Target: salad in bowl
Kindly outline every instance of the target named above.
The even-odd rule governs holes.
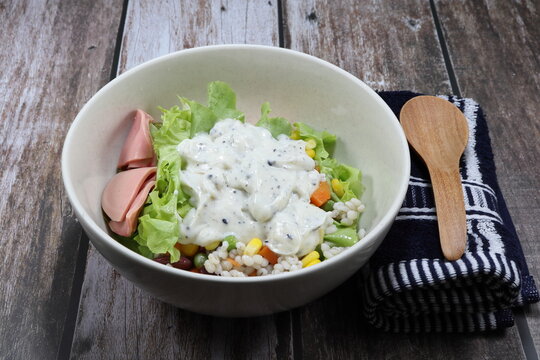
[[[361,170],[342,163],[333,156],[337,136],[324,131],[319,131],[304,122],[291,123],[283,117],[271,117],[269,103],[262,104],[260,118],[253,124],[246,121],[245,114],[236,108],[236,95],[227,83],[215,81],[208,84],[208,105],[184,98],[179,98],[180,104],[167,109],[161,108],[161,119],[155,120],[143,110],[136,110],[130,130],[119,157],[117,173],[110,180],[103,191],[101,203],[109,228],[117,240],[135,252],[164,265],[188,271],[225,277],[241,277],[275,275],[314,266],[339,254],[359,241],[366,233],[359,225],[359,219],[365,207],[360,199],[364,190]]]

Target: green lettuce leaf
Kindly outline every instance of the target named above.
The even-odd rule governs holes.
[[[270,132],[275,139],[281,134],[284,134],[290,137],[291,133],[292,127],[288,120],[282,117],[274,117],[272,118],[268,116],[271,110],[269,103],[265,102],[261,107],[261,116],[260,120],[256,124],[256,126],[263,127],[270,131]]]
[[[161,123],[151,124],[151,132],[154,150],[157,152],[159,148],[169,145],[178,145],[181,141],[190,137],[191,129],[191,112],[188,110],[181,110],[178,106],[174,106],[169,109],[159,108],[162,112]]]
[[[362,175],[359,169],[343,164],[331,157],[320,162],[320,171],[329,177],[329,181],[335,178],[340,180],[343,186],[344,192],[343,196],[338,199],[344,202],[354,198],[360,198],[364,190],[362,183]]]
[[[316,143],[314,160],[318,163],[332,155],[335,146],[336,140],[336,136],[325,131],[320,132],[305,124],[297,121],[294,125],[297,130],[299,134],[300,139],[306,141],[310,139],[314,139]]]
[[[240,111],[236,109],[236,95],[229,85],[223,82],[215,81],[208,84],[208,107],[194,101],[185,98],[181,98],[182,102],[186,105],[191,114],[191,125],[190,138],[201,132],[208,133],[218,121],[229,118],[235,119],[244,122],[244,114]]]
[[[213,111],[216,116],[218,121],[220,120],[229,118],[238,120],[244,122],[244,113],[236,109],[236,94],[227,83],[219,81],[213,81],[208,86],[208,107]]]
[[[167,146],[159,149],[158,158],[157,182],[155,188],[150,192],[147,204],[143,210],[142,215],[139,219],[138,234],[135,239],[140,245],[145,246],[154,254],[164,253],[168,252],[171,257],[171,262],[179,261],[180,252],[174,247],[178,240],[179,236],[179,218],[185,215],[191,208],[189,202],[189,198],[182,190],[179,176],[179,172],[181,165],[181,159],[176,152],[175,146]]]
[[[300,139],[307,141],[312,138],[316,143],[314,159],[320,167],[320,172],[326,174],[329,182],[335,178],[339,179],[343,185],[344,191],[343,196],[338,197],[332,189],[334,201],[347,201],[353,198],[360,198],[363,192],[362,177],[360,170],[350,166],[343,164],[331,157],[335,148],[336,140],[336,136],[325,131],[318,131],[303,123],[297,121],[294,125],[299,135]]]
[[[146,246],[141,245],[135,240],[136,234],[134,236],[128,237],[124,237],[113,233],[113,237],[119,242],[123,245],[131,250],[151,259],[155,256],[154,255]]]
[[[328,155],[333,156],[334,151],[336,143],[337,137],[334,135],[325,131],[324,130],[321,134],[322,141],[326,151],[330,154]]]
[[[182,97],[182,102],[187,105],[188,108],[191,113],[191,125],[190,138],[194,137],[197,134],[203,132],[208,133],[213,127],[218,120],[218,119],[214,112],[209,108],[201,104]]]
[[[180,180],[181,158],[176,149],[179,142],[190,137],[191,115],[188,111],[174,107],[168,110],[163,109],[162,121],[161,126],[155,126],[152,130],[153,143],[158,159],[156,179],[156,186],[150,193],[145,206],[139,219],[138,232],[134,239],[142,248],[154,254],[169,253],[171,257],[171,262],[179,261],[180,253],[174,246],[178,240],[179,234],[178,220],[188,212],[191,207],[188,196],[182,190]]]

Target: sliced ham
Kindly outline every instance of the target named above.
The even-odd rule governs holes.
[[[135,161],[128,163],[128,169],[131,169],[143,167],[149,167],[156,166],[157,162],[157,160],[154,156],[152,159],[147,159]]]
[[[127,214],[135,200],[144,189],[148,187],[148,181],[155,178],[157,167],[144,167],[120,172],[113,176],[107,185],[102,195],[102,208],[109,218],[114,222],[123,222]],[[145,200],[148,193],[149,189],[145,195]]]
[[[152,141],[150,131],[150,123],[153,122],[153,118],[145,112],[139,109],[137,109],[135,113],[133,124],[121,152],[118,164],[118,168],[134,168],[144,166],[155,166],[155,156],[152,145]]]
[[[127,237],[132,235],[135,231],[137,227],[137,220],[140,212],[144,204],[149,193],[156,184],[155,176],[146,181],[138,194],[132,203],[123,221],[110,221],[109,225],[112,231],[122,236]]]

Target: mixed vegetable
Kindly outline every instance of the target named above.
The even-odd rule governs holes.
[[[235,235],[227,235],[221,240],[205,246],[180,243],[180,224],[194,205],[181,180],[181,172],[186,166],[176,147],[183,141],[192,138],[201,133],[208,133],[219,122],[228,118],[245,122],[245,115],[236,108],[236,95],[226,83],[217,81],[208,85],[208,106],[180,97],[180,106],[174,106],[168,109],[161,108],[161,121],[156,122],[147,114],[138,109],[141,118],[138,127],[148,126],[148,135],[142,135],[150,138],[154,156],[150,158],[147,150],[144,161],[137,158],[130,162],[124,159],[119,173],[114,177],[137,170],[143,175],[135,181],[138,187],[133,191],[133,199],[143,197],[147,199],[135,208],[118,212],[113,216],[105,196],[113,191],[115,179],[113,178],[103,194],[103,208],[113,230],[131,214],[135,214],[137,219],[131,227],[126,225],[116,236],[118,241],[140,254],[161,263],[185,270],[229,276],[244,275],[262,275],[294,270],[314,265],[356,243],[363,232],[358,225],[358,219],[364,208],[360,200],[363,190],[361,171],[341,163],[332,156],[336,143],[336,136],[324,131],[318,131],[303,122],[290,123],[282,117],[270,117],[270,104],[264,103],[261,108],[261,116],[256,126],[267,129],[274,138],[286,136],[294,140],[302,140],[305,144],[305,153],[314,160],[315,170],[324,175],[310,198],[311,204],[330,213],[332,221],[323,230],[322,239],[317,248],[300,258],[275,253],[258,236],[246,241],[240,241]],[[133,206],[137,200],[130,200],[129,206]]]

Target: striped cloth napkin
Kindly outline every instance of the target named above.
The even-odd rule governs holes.
[[[467,117],[469,128],[469,139],[460,167],[465,200],[468,234],[467,247],[464,256],[456,261],[445,261],[440,247],[433,194],[427,170],[421,159],[413,151],[409,187],[402,207],[393,226],[383,243],[371,259],[363,284],[363,313],[371,324],[386,331],[403,332],[466,332],[492,330],[512,326],[514,321],[511,311],[512,307],[539,301],[539,294],[534,282],[528,271],[522,249],[497,182],[487,125],[481,107],[470,98],[444,97],[458,107]],[[388,103],[397,116],[405,102],[418,94],[407,92],[381,92],[380,96]]]

